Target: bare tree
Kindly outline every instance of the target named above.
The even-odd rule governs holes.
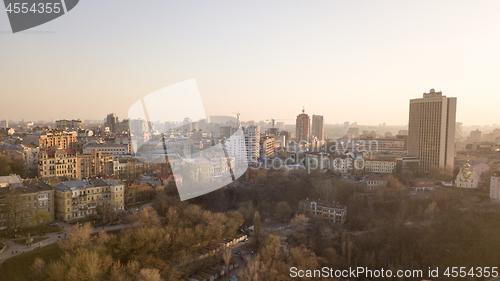
[[[226,267],[226,271],[229,272],[229,266],[232,256],[232,251],[230,247],[226,247],[222,252],[222,258],[224,263]],[[229,279],[229,274],[226,274],[228,277]]]

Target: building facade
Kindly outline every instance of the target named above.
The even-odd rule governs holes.
[[[310,119],[309,115],[305,114],[305,110],[303,109],[301,114],[298,115],[296,119],[296,134],[295,141],[296,143],[307,142],[309,141],[310,133]]]
[[[311,135],[316,137],[319,141],[323,141],[324,139],[324,116],[320,115],[313,115],[312,118],[312,130]]]
[[[104,143],[95,144],[97,143],[95,143],[93,144],[87,144],[83,146],[83,154],[90,154],[90,153],[99,151],[100,152],[115,155],[123,154],[127,154],[129,151],[129,146],[126,144]]]
[[[323,218],[328,220],[329,222],[343,224],[347,222],[347,206],[342,205],[337,203],[331,203],[326,201],[318,200],[313,200],[307,199],[299,202],[299,211],[310,214],[314,216],[319,216]]]
[[[109,153],[101,153],[100,151],[96,151],[88,154],[78,154],[76,160],[76,178],[79,179],[101,175],[113,175],[113,155]]]
[[[43,178],[48,177],[57,177],[66,176],[70,178],[77,178],[77,153],[75,149],[52,149],[50,150],[44,150],[40,151],[39,155],[38,168],[38,175]]]
[[[259,155],[260,149],[260,127],[256,125],[252,125],[250,126],[246,126],[243,133],[245,141],[245,145],[246,149],[248,165],[256,165],[258,162]]]
[[[113,182],[101,179],[95,180],[83,180],[62,182],[54,186],[54,190],[56,213],[56,218],[66,221],[83,218],[90,215],[97,214],[100,206],[104,207],[108,206],[116,211],[124,209],[124,204],[125,200],[124,196],[125,188],[123,184]]]
[[[81,120],[66,120],[62,119],[64,120],[59,120],[55,121],[56,125],[56,128],[59,130],[66,130],[70,129],[75,130],[81,129],[83,128]]]
[[[38,145],[41,150],[44,149],[68,149],[75,148],[75,143],[77,143],[77,131],[69,131],[53,130],[51,131],[47,131],[40,135]]]
[[[437,92],[432,88],[429,93],[424,93],[422,98],[410,100],[409,126],[408,147],[408,154],[417,156],[420,160],[420,170],[427,173],[433,167],[438,167],[448,173],[452,173],[454,166],[454,159],[455,153],[454,149],[456,118],[457,98],[444,96],[441,92]]]
[[[55,212],[54,203],[54,193],[52,188],[47,184],[43,182],[31,181],[22,181],[18,176],[19,180],[10,181],[10,183],[5,186],[0,187],[0,230],[16,230],[37,227],[39,222],[34,217],[39,212],[44,212],[48,214],[49,220],[44,222],[53,221]],[[0,177],[1,181],[5,177]]]

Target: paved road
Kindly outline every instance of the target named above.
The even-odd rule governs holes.
[[[2,243],[8,244],[8,249],[4,253],[0,254],[0,262],[7,259],[33,250],[42,247],[55,243],[59,240],[59,237],[63,238],[68,228],[72,227],[72,224],[62,223],[58,223],[59,226],[64,226],[63,230],[59,232],[47,233],[44,237],[50,237],[42,241],[29,247],[25,245],[21,245],[16,243],[12,240],[3,241]],[[118,225],[95,228],[93,230],[93,234],[101,231],[109,231],[127,228],[132,226],[129,224],[122,224]],[[34,238],[40,237],[42,236],[34,236]]]

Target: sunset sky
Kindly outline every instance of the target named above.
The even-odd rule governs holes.
[[[492,1],[287,1],[189,1],[85,0],[61,18],[21,33],[12,34],[6,13],[0,10],[0,90],[2,101],[0,119],[27,120],[62,119],[104,119],[108,113],[115,112],[120,119],[126,118],[129,108],[142,97],[164,87],[193,78],[197,83],[207,115],[230,115],[239,110],[242,120],[294,119],[305,105],[306,113],[324,115],[326,123],[358,122],[358,124],[375,125],[385,122],[389,125],[407,125],[409,100],[420,97],[432,87],[458,99],[457,121],[466,125],[499,123],[500,82],[500,1]],[[167,107],[175,107],[175,99]]]

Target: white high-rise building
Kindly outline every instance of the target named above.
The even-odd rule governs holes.
[[[252,126],[248,126],[244,128],[244,134],[245,144],[247,152],[247,155],[248,165],[253,165],[257,164],[257,161],[259,157],[260,147],[260,128],[257,124]]]
[[[457,98],[444,96],[441,91],[437,92],[432,88],[429,93],[424,93],[422,98],[414,99],[410,100],[409,123],[408,150],[408,154],[419,157],[420,161],[420,170],[427,173],[433,167],[438,167],[442,169],[447,173],[452,173],[454,166],[454,146],[456,127],[456,120]]]
[[[323,141],[324,139],[324,117],[321,115],[313,115],[312,118],[312,130],[311,135],[317,137],[317,138],[319,141]]]
[[[236,165],[240,166],[245,165],[254,165],[258,163],[258,161],[260,150],[260,135],[261,137],[260,128],[258,125],[253,125],[249,126],[243,127],[243,136],[238,135],[242,133],[238,130],[234,135],[227,139],[225,139],[225,147],[227,152],[230,157],[235,157]]]

